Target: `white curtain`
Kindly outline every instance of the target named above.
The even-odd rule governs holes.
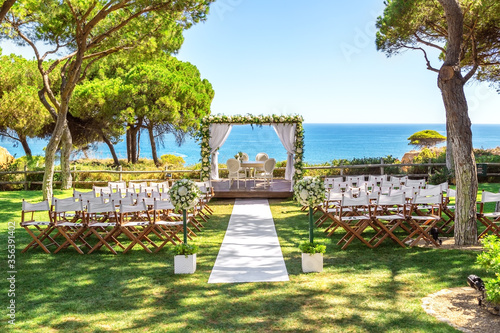
[[[232,128],[232,124],[223,123],[225,124],[210,124],[209,128],[210,134],[210,138],[209,143],[211,151],[211,179],[215,180],[219,179],[218,170],[218,150],[224,143],[229,135]]]
[[[273,127],[280,140],[287,152],[287,162],[285,174],[285,180],[292,180],[293,175],[295,171],[294,166],[295,142],[295,136],[296,124],[290,124],[280,123],[278,124],[273,124]]]

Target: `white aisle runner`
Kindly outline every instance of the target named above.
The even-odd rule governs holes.
[[[225,236],[209,279],[208,283],[266,282],[289,281],[289,279],[268,201],[264,199],[236,199]]]

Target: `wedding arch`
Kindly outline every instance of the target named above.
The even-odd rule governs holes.
[[[212,115],[203,118],[201,124],[199,135],[201,143],[201,180],[206,181],[219,179],[218,174],[218,150],[224,143],[229,135],[233,125],[271,125],[274,129],[284,147],[287,152],[287,159],[285,175],[285,180],[293,180],[292,184],[303,177],[303,156],[304,148],[303,139],[304,133],[302,124],[303,120],[302,116],[298,115],[271,115],[267,116],[261,115],[256,116],[252,115],[237,115],[233,116],[219,115]]]

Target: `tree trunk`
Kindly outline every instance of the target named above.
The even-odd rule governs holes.
[[[112,156],[115,166],[120,166],[120,163],[113,145],[110,140],[106,137],[102,130],[101,131],[100,129],[99,134],[108,147],[112,155]],[[128,148],[127,149],[128,151]]]
[[[158,158],[156,147],[155,137],[154,136],[152,123],[147,126],[147,128],[149,135],[152,150],[152,154],[153,160],[156,166],[159,167],[161,164]]]
[[[141,132],[141,128],[142,127],[138,126],[137,134],[136,147],[136,159],[137,163],[140,157],[140,146]]]
[[[456,78],[447,82],[440,82],[440,86],[446,110],[448,127],[449,133],[447,134],[451,143],[455,168],[455,174],[457,189],[456,200],[455,223],[455,244],[460,245],[471,245],[477,243],[476,199],[478,186],[476,168],[472,144],[472,139],[471,124],[468,115],[468,110],[462,82]]]
[[[55,127],[45,151],[45,173],[44,173],[42,189],[43,195],[43,199],[51,201],[53,194],[53,179],[55,164],[55,157],[57,149],[60,143],[61,139],[64,134],[65,127],[67,126],[66,116],[67,112],[67,107],[65,113],[61,112],[57,118],[56,122]]]
[[[452,144],[450,139],[448,135],[447,136],[446,155],[446,167],[451,173],[454,169],[453,150]],[[449,127],[448,126],[448,121],[446,124],[446,132],[449,133],[450,131]]]
[[[25,151],[25,155],[29,158],[33,157],[32,156],[32,153],[30,148],[28,144],[26,136],[22,135],[19,135],[19,140],[22,146],[24,151]]]
[[[457,0],[438,0],[444,9],[448,27],[448,40],[445,60],[440,70],[438,78],[438,85],[441,91],[446,111],[448,137],[451,142],[452,151],[455,168],[456,186],[457,184],[455,219],[455,245],[472,245],[477,243],[476,200],[478,184],[475,161],[473,152],[471,124],[468,114],[468,109],[463,87],[465,83],[460,71],[460,56],[463,33],[463,15]]]
[[[61,189],[70,189],[72,186],[72,177],[70,164],[70,160],[72,149],[73,144],[72,143],[72,138],[71,133],[68,126],[66,126],[61,142],[61,155],[60,159],[61,167],[61,179],[62,183],[61,185]]]
[[[136,164],[137,162],[137,137],[138,127],[136,126],[130,126],[129,130],[130,132],[130,142],[131,158],[131,162],[132,164]]]
[[[128,163],[130,163],[132,159],[131,148],[131,134],[130,127],[128,127],[126,131],[126,137],[127,155],[127,159]]]

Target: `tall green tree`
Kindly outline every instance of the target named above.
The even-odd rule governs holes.
[[[71,185],[71,176],[69,166],[69,153],[72,147],[71,136],[68,128],[67,117],[70,101],[75,87],[85,76],[90,66],[109,55],[125,50],[136,48],[169,52],[177,50],[182,43],[182,31],[195,23],[205,19],[210,3],[214,0],[84,0],[26,0],[21,3],[17,2],[13,5],[2,23],[0,32],[15,41],[32,47],[44,85],[39,94],[41,101],[52,116],[57,120],[45,153],[46,166],[43,184],[44,198],[52,196],[55,153],[61,143],[62,149],[61,166],[63,170],[63,188]],[[49,75],[56,71],[60,74],[61,80],[58,97],[55,92],[55,88],[49,79]],[[50,45],[54,48],[42,54],[38,48],[37,40]],[[47,62],[48,57],[63,54],[48,66]]]
[[[17,0],[4,0],[1,7],[0,8],[0,22],[2,22],[7,13],[16,1]]]
[[[36,63],[14,55],[2,56],[0,52],[0,136],[7,138],[22,146],[26,156],[31,157],[32,154],[27,139],[48,134],[46,131],[48,124],[52,122],[52,119],[40,102],[38,95],[38,90],[42,85],[40,77],[37,70]]]
[[[164,55],[154,57],[142,62],[127,60],[123,57],[113,62],[107,62],[108,66],[101,65],[96,73],[92,73],[88,79],[76,87],[70,110],[72,114],[86,121],[91,121],[87,130],[97,132],[110,149],[115,163],[119,163],[112,144],[118,141],[123,133],[127,132],[127,150],[130,162],[136,163],[139,156],[139,134],[143,129],[147,131],[151,143],[152,157],[156,165],[162,164],[157,155],[157,143],[163,144],[163,138],[168,133],[173,133],[178,144],[182,143],[185,135],[198,130],[200,120],[210,113],[210,105],[214,95],[211,84],[206,80],[202,80],[196,67],[189,63],[182,62],[173,57]]]
[[[446,137],[442,135],[436,131],[432,130],[424,130],[415,133],[408,137],[409,145],[413,145],[418,148],[431,147],[446,140]]]
[[[472,143],[471,123],[468,114],[467,102],[464,91],[464,85],[476,76],[478,69],[483,69],[500,64],[500,2],[496,0],[440,0],[436,1],[416,0],[388,0],[382,17],[378,17],[376,44],[378,49],[390,56],[405,50],[417,50],[422,52],[428,69],[437,73],[438,86],[441,91],[446,113],[447,136],[448,140],[447,151],[452,154],[457,185],[455,228],[455,242],[460,245],[477,243],[476,206],[477,178]],[[440,68],[434,67],[428,55],[429,49],[439,50],[441,63]]]
[[[125,81],[130,89],[130,105],[134,110],[136,123],[132,125],[136,128],[143,128],[147,130],[152,147],[153,160],[157,166],[161,164],[157,154],[156,141],[162,144],[162,139],[166,133],[173,133],[180,146],[186,133],[192,133],[198,130],[201,119],[205,116],[210,114],[210,105],[214,96],[214,92],[210,83],[205,79],[201,80],[199,70],[191,64],[179,61],[172,56],[166,60],[144,63],[133,68],[126,76]],[[132,156],[137,154],[138,140],[130,134],[129,139],[137,143],[135,150],[131,150]]]

